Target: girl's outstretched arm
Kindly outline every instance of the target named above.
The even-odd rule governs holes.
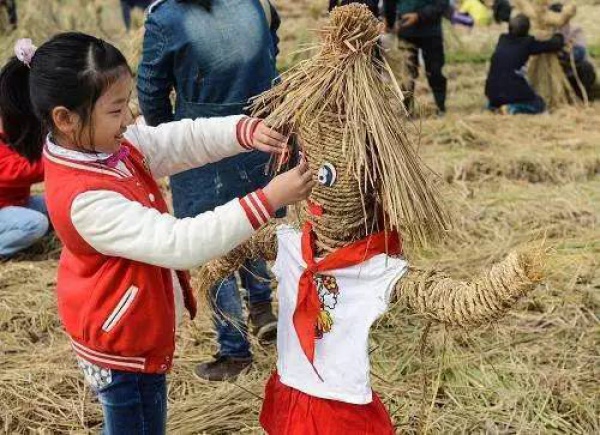
[[[161,124],[157,127],[151,127],[143,125],[136,125],[129,127],[124,136],[130,142],[139,149],[147,159],[151,171],[155,179],[171,175],[221,160],[253,149],[253,138],[251,133],[259,123],[258,119],[241,116],[229,116],[227,117],[188,119]]]
[[[248,239],[273,216],[273,211],[261,190],[240,199],[235,199],[222,206],[193,218],[180,219],[128,199],[116,192],[103,190],[83,192],[74,199],[71,209],[71,218],[75,228],[85,241],[96,250],[104,255],[121,257],[162,267],[179,270],[184,270],[197,267],[215,258],[221,257]]]

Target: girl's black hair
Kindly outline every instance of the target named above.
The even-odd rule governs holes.
[[[56,35],[37,49],[29,67],[15,58],[11,59],[0,74],[0,111],[6,136],[10,146],[30,160],[36,160],[40,158],[43,147],[43,136],[53,128],[52,112],[55,107],[63,106],[79,115],[85,125],[90,125],[92,112],[96,103],[107,88],[120,78],[123,73],[131,71],[123,54],[114,46],[98,38],[78,32],[70,32]]]

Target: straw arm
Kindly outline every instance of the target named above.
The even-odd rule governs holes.
[[[263,259],[267,261],[274,261],[277,254],[276,224],[273,223],[266,226],[259,231],[249,240],[231,251],[227,255],[211,261],[203,265],[200,269],[197,275],[199,285],[198,287],[201,291],[206,292],[215,285],[239,269],[248,260],[259,259]]]
[[[396,286],[396,296],[413,311],[428,318],[445,324],[462,327],[479,325],[500,317],[503,313],[516,303],[518,299],[532,290],[541,279],[541,252],[523,253],[514,252],[472,281],[458,281],[432,270],[411,269]]]

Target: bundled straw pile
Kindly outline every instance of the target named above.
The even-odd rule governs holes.
[[[575,104],[576,96],[567,78],[556,54],[549,53],[536,56],[531,60],[529,67],[529,77],[534,88],[544,99],[550,108],[556,108],[568,104]],[[531,20],[534,35],[539,39],[546,40],[568,23],[576,15],[576,7],[574,3],[566,5],[561,13],[553,12],[549,8],[553,0],[514,0],[514,6]]]

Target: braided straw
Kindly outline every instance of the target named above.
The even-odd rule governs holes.
[[[201,296],[205,299],[209,298],[210,289],[239,269],[247,260],[256,259],[264,259],[268,261],[275,261],[277,254],[276,223],[271,223],[263,228],[254,235],[250,240],[231,251],[227,255],[204,264],[196,275],[198,288],[201,290]]]
[[[442,323],[464,327],[483,324],[499,317],[521,297],[532,290],[542,278],[543,251],[539,250],[525,252],[514,252],[477,279],[470,282],[462,282],[451,279],[438,272],[413,269],[398,283],[396,291],[398,296],[415,312]]]
[[[317,186],[309,200],[323,207],[326,212],[322,219],[314,219],[319,247],[325,250],[332,250],[382,227],[399,229],[407,243],[420,246],[439,239],[449,225],[447,216],[430,181],[426,175],[427,171],[409,140],[402,123],[406,116],[402,93],[396,82],[390,84],[383,81],[381,75],[382,70],[390,71],[387,63],[381,63],[375,54],[379,33],[377,20],[364,5],[352,4],[334,9],[327,24],[322,31],[322,41],[316,56],[297,65],[283,75],[280,84],[255,99],[253,106],[255,116],[266,117],[266,123],[273,128],[297,135],[299,142],[313,169],[317,169],[325,162],[336,163],[340,180],[332,187]],[[384,223],[373,222],[373,216],[382,216]],[[362,214],[362,224],[358,218],[359,207]],[[309,214],[305,211],[300,215],[306,218]]]
[[[316,238],[317,249],[322,252],[330,252],[362,238],[380,228],[374,219],[375,213],[375,195],[362,194],[359,182],[353,175],[349,167],[348,158],[340,148],[343,140],[344,130],[343,121],[333,113],[322,113],[320,119],[309,126],[303,125],[299,126],[299,134],[302,139],[302,146],[312,171],[316,174],[322,162],[327,162],[337,168],[338,176],[333,188],[321,186],[315,188],[311,196],[312,201],[321,205],[324,212],[322,216],[314,216],[307,212],[305,207],[299,208],[301,222],[312,222]]]

